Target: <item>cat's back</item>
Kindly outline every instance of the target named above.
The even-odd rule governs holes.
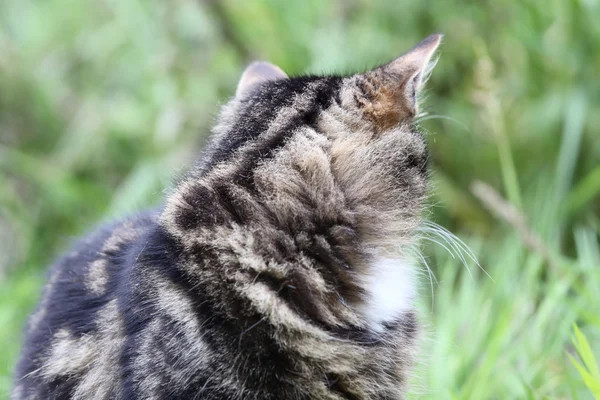
[[[94,392],[111,392],[103,385],[113,385],[120,373],[116,367],[121,348],[125,342],[123,310],[130,301],[131,280],[136,259],[146,246],[147,238],[156,228],[156,213],[148,212],[143,214],[101,227],[79,241],[50,268],[47,284],[37,309],[28,320],[22,352],[16,371],[16,386],[11,398],[66,398],[78,394],[85,398],[93,398]]]

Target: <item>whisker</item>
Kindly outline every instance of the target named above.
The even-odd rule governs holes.
[[[456,237],[448,231],[443,230],[440,226],[430,226],[433,232],[437,233],[440,238],[444,239],[447,244],[452,247],[452,248],[456,253],[456,255],[461,261],[467,270],[470,276],[472,277],[472,274],[465,257],[463,253],[464,249],[459,245],[457,243],[455,239]]]
[[[437,230],[449,239],[455,242],[472,261],[493,281],[494,281],[490,274],[482,267],[478,260],[476,256],[470,248],[464,241],[445,228],[435,223],[436,222],[426,221],[427,225]]]
[[[454,123],[462,128],[466,131],[470,133],[472,133],[472,132],[469,127],[465,124],[451,117],[442,115],[434,114],[429,115],[428,113],[420,113],[415,120],[416,123],[420,123],[429,120],[438,119],[447,120]]]
[[[461,239],[445,228],[434,222],[430,221],[424,221],[421,230],[422,232],[432,234],[440,238],[453,249],[471,276],[472,275],[466,259],[465,255],[474,262],[477,267],[483,271],[493,282],[494,280],[491,276],[481,265],[476,256],[466,243]],[[427,236],[424,237],[430,240],[432,239]],[[447,251],[448,247],[443,246]]]
[[[452,257],[452,258],[456,258],[453,251],[448,248],[448,247],[439,241],[432,238],[433,237],[427,236],[423,236],[423,239],[434,243],[437,244],[445,249]]]
[[[431,294],[432,299],[431,300],[431,306],[433,310],[434,304],[434,297],[435,299],[434,287],[433,282],[435,281],[436,284],[439,288],[439,283],[433,272],[429,266],[424,256],[419,252],[417,252],[419,258],[420,258],[428,273],[430,282]]]

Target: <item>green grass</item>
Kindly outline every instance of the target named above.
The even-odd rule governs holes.
[[[578,362],[575,358],[569,355],[571,361],[578,371],[584,380],[585,383],[596,399],[600,399],[600,370],[590,345],[587,339],[575,324],[574,329],[575,334],[572,339],[572,340],[578,354],[583,361],[582,363]]]
[[[591,399],[597,391],[597,362],[600,352],[600,131],[600,4],[599,0],[397,1],[270,1],[46,0],[5,0],[0,3],[0,321],[0,398],[6,397],[25,319],[37,300],[47,264],[96,221],[119,216],[160,201],[163,189],[192,162],[195,151],[203,144],[219,104],[232,94],[244,63],[256,57],[273,61],[290,73],[361,70],[394,57],[433,31],[445,32],[441,59],[430,81],[426,107],[432,115],[424,124],[430,142],[433,180],[431,219],[453,231],[473,249],[490,278],[471,262],[468,270],[440,246],[426,246],[427,261],[437,276],[432,299],[425,273],[422,288],[422,318],[428,327],[421,361],[413,379],[412,398],[474,399]]]

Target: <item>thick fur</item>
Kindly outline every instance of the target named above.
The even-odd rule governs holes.
[[[101,229],[79,243],[52,268],[40,305],[29,321],[11,399],[402,399],[416,347],[418,330],[415,313],[409,305],[412,295],[412,275],[391,272],[389,260],[402,260],[414,242],[427,185],[425,141],[413,126],[410,113],[383,113],[382,120],[374,111],[391,105],[377,106],[373,97],[378,75],[361,74],[348,77],[302,77],[264,82],[234,99],[223,109],[211,143],[194,169],[170,192],[161,208]],[[378,293],[377,274],[381,269],[398,281],[402,306],[391,312],[369,306],[380,297],[389,298],[390,292]],[[405,262],[399,261],[399,268],[411,268]]]

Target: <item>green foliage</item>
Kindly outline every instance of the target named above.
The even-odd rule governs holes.
[[[412,398],[469,399],[588,399],[595,388],[593,354],[600,355],[600,200],[600,143],[597,128],[600,124],[600,4],[599,0],[395,1],[340,0],[336,1],[227,0],[219,1],[98,0],[3,0],[0,4],[0,320],[0,399],[7,395],[24,320],[38,299],[47,264],[67,247],[71,238],[84,233],[96,222],[121,216],[160,201],[163,190],[190,164],[207,135],[218,105],[231,96],[244,63],[253,58],[268,59],[291,73],[361,70],[391,59],[433,31],[445,32],[440,61],[431,79],[425,108],[432,113],[422,120],[431,148],[432,179],[431,219],[455,232],[473,249],[490,278],[470,262],[470,272],[441,246],[425,246],[426,260],[438,278],[430,295],[427,272],[423,277],[421,316],[427,325],[421,362],[413,380]],[[474,181],[483,181],[495,190],[472,193]],[[570,338],[575,322],[587,339],[575,329],[574,345],[581,361],[574,359]]]
[[[596,399],[600,399],[600,370],[596,361],[590,345],[585,336],[581,332],[578,327],[574,324],[574,336],[572,337],[572,341],[583,364],[577,361],[573,356],[569,355],[569,358],[574,366],[576,367],[585,384],[590,390]]]

